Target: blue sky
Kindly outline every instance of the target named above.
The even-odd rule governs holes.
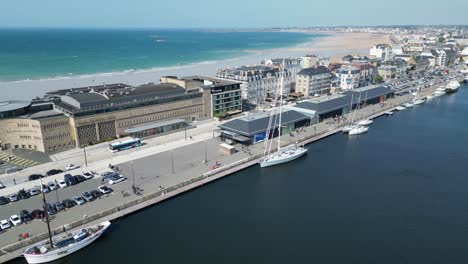
[[[468,0],[447,0],[443,1],[427,0],[338,0],[289,0],[283,1],[263,0],[128,0],[3,0],[0,3],[0,27],[141,27],[164,28],[198,28],[202,27],[221,28],[234,28],[304,26],[357,25],[433,24],[468,24]]]

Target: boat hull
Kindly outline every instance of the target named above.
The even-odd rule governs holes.
[[[365,119],[367,120],[362,120],[358,122],[358,125],[363,126],[367,126],[373,123],[373,121],[369,119]]]
[[[350,136],[354,135],[358,135],[363,134],[368,132],[368,128],[366,127],[362,127],[364,128],[357,128],[350,131],[349,134]]]
[[[45,263],[57,260],[64,257],[76,252],[92,243],[100,237],[110,225],[110,222],[107,221],[102,223],[104,226],[103,228],[94,234],[87,238],[79,242],[43,254],[23,254],[26,260],[30,264]],[[43,245],[45,241],[43,241],[35,245]]]
[[[448,88],[450,89],[446,89],[445,91],[447,94],[454,93],[458,91],[458,88],[453,89],[455,88]]]
[[[283,158],[277,158],[267,159],[260,162],[260,166],[263,168],[281,164],[289,162],[299,158],[307,153],[307,149],[303,148],[299,148],[295,150],[293,154]]]

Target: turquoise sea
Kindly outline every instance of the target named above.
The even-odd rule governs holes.
[[[272,32],[218,32],[206,30],[153,30],[79,29],[0,29],[0,81],[15,81],[19,80],[52,78],[66,76],[103,73],[154,68],[159,67],[178,66],[201,62],[233,58],[245,55],[250,51],[292,46],[309,41],[320,36],[300,33]]]

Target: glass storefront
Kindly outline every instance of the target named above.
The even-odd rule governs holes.
[[[163,122],[145,125],[146,126],[132,128],[128,129],[128,133],[130,137],[135,138],[140,138],[151,137],[157,135],[168,133],[175,131],[182,130],[187,127],[187,125],[185,121],[181,120],[180,121],[174,122]]]

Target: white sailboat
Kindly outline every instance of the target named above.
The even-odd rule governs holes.
[[[406,108],[409,108],[413,107],[413,103],[409,102],[402,105]]]
[[[292,144],[285,147],[281,149],[281,144],[280,140],[281,136],[282,120],[283,89],[283,81],[284,70],[281,74],[280,87],[279,95],[280,101],[278,109],[278,113],[276,116],[273,112],[270,116],[269,124],[267,129],[267,133],[265,143],[265,148],[263,157],[260,162],[260,165],[262,168],[276,165],[288,162],[296,159],[306,154],[307,153],[307,149],[296,144]],[[270,139],[270,135],[271,131],[275,132],[276,126],[278,129],[277,148],[276,152],[270,153],[272,143],[273,139]],[[277,94],[276,92],[274,102],[276,103]],[[278,123],[276,123],[276,119],[278,119]]]
[[[99,224],[94,225],[72,232],[55,236],[51,235],[48,213],[45,207],[46,202],[44,193],[42,191],[44,208],[48,230],[49,238],[50,239],[41,241],[30,246],[24,251],[23,255],[29,264],[42,263],[50,262],[65,257],[87,246],[100,237],[111,224],[109,221],[105,221]]]
[[[364,126],[359,126],[355,128],[350,131],[349,132],[350,137],[352,135],[357,135],[362,134],[368,132],[368,127]]]
[[[407,108],[401,105],[399,107],[398,105],[395,109],[399,111],[402,111],[406,109]]]
[[[357,106],[352,116],[350,123],[342,128],[342,132],[344,133],[348,133],[353,129],[357,127],[357,124],[354,123],[354,119],[357,111],[358,111],[359,107]],[[353,100],[353,94],[351,97],[351,102],[350,107],[352,112]],[[359,101],[360,103],[360,99],[359,97]]]
[[[367,126],[372,124],[374,122],[370,119],[366,118],[364,119],[363,119],[357,122],[357,125],[360,126]],[[364,102],[364,106],[365,108],[365,103],[367,100],[367,91],[366,93]]]

